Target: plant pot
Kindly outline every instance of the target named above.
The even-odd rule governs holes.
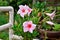
[[[40,37],[43,38],[45,37],[45,31],[47,34],[48,39],[55,38],[59,38],[60,36],[60,31],[48,31],[41,29],[39,29],[40,34],[41,32]]]

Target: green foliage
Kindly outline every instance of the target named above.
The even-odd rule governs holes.
[[[0,6],[7,6],[9,4],[6,0],[2,1],[4,0],[0,0]]]
[[[5,31],[1,31],[0,34],[0,39],[7,40],[9,40],[8,35],[9,37],[8,31],[4,30]]]
[[[59,7],[58,5],[57,10],[60,10],[60,6]]]
[[[59,31],[60,29],[60,24],[55,24],[53,28],[55,31]]]
[[[22,4],[22,5],[26,5],[24,4],[28,5],[32,4],[32,0],[26,1],[28,0],[18,0],[17,3],[18,6]]]
[[[1,12],[0,15],[0,25],[2,25],[8,23],[9,19],[8,21],[9,18],[6,14],[5,12]]]
[[[37,1],[34,5],[33,7],[40,9],[38,10],[40,11],[44,11],[46,6],[46,2],[41,2]]]
[[[5,24],[9,22],[8,18],[9,20],[9,16],[5,14],[8,12],[0,12],[0,26]],[[9,40],[8,35],[9,37],[8,31],[2,30],[4,31],[0,31],[0,39],[7,40]]]

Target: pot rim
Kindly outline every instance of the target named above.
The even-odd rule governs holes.
[[[60,33],[60,31],[47,31],[43,29],[39,29],[40,32],[44,32],[51,33]]]

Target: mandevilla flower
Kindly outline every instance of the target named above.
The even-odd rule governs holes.
[[[50,25],[54,25],[54,23],[50,21],[46,21],[46,23]]]
[[[31,7],[30,9],[29,6],[25,5],[27,7],[28,15],[29,16],[32,11]]]
[[[28,15],[29,16],[32,10],[31,8],[30,8],[26,5],[22,6],[24,5],[21,5],[20,4],[19,9],[17,13],[21,15],[21,17],[25,18],[24,17],[27,13]]]
[[[24,19],[24,15],[26,15],[28,11],[27,12],[27,7],[22,5],[21,6],[20,4],[19,9],[17,13],[21,15],[21,17],[23,17]]]
[[[55,11],[54,11],[50,14],[51,13],[47,13],[45,14],[51,18],[52,21],[55,15]]]
[[[25,21],[23,24],[23,28],[24,32],[28,32],[29,31],[31,33],[33,33],[33,31],[36,27],[35,23],[34,25],[32,21]]]

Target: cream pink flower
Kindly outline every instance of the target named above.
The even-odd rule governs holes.
[[[17,13],[21,15],[21,17],[24,17],[27,13],[28,15],[29,16],[32,11],[32,10],[29,6],[25,5],[23,5],[25,6],[21,5],[20,4],[19,9]]]
[[[46,21],[46,23],[50,25],[54,25],[54,23],[50,21]]]
[[[26,15],[28,11],[27,12],[27,7],[26,6],[20,5],[19,8],[18,12],[16,12],[22,16],[20,17],[24,17]]]
[[[29,6],[25,5],[27,7],[28,15],[29,16],[32,11],[32,10]]]
[[[47,13],[45,14],[51,18],[52,21],[55,15],[55,11],[54,11],[50,14],[51,13]]]
[[[25,21],[23,24],[23,28],[24,32],[28,32],[29,31],[31,33],[33,33],[33,31],[36,27],[35,23],[34,25],[32,21]]]

